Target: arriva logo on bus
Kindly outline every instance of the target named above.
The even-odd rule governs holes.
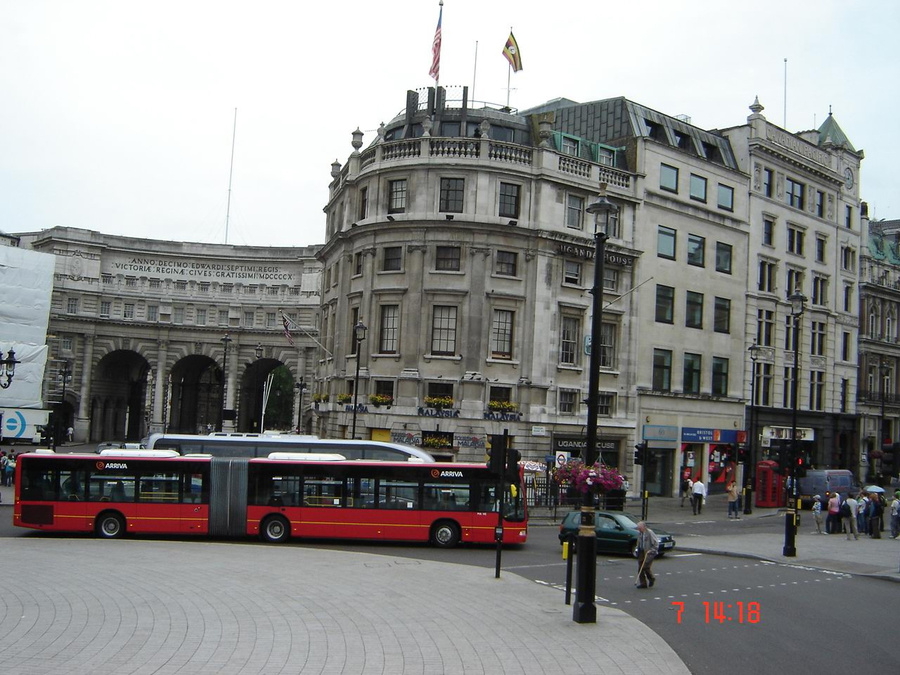
[[[128,469],[127,463],[113,462],[107,463],[99,460],[96,464],[96,468],[101,471],[105,469],[113,469],[117,470],[122,469]]]
[[[463,478],[463,471],[443,470],[436,470],[432,470],[431,475],[435,478],[446,477]]]

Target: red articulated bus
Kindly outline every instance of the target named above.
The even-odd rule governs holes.
[[[523,544],[527,537],[527,516],[521,472],[516,482],[496,477],[482,464],[348,461],[338,454],[321,455],[273,453],[266,458],[224,458],[195,455],[180,456],[175,450],[106,451],[102,454],[21,454],[16,469],[14,525],[53,532],[93,532],[104,539],[133,534],[186,534],[225,537],[259,536],[263,541],[275,543],[294,538],[327,538],[429,542],[440,547],[453,547],[459,543],[494,543],[499,509],[503,512],[503,544]]]

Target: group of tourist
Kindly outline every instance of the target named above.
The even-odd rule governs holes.
[[[821,495],[814,495],[813,500],[813,513],[817,534],[837,534],[846,533],[847,539],[858,539],[861,533],[874,538],[881,538],[881,533],[884,529],[884,517],[887,510],[889,514],[890,537],[895,540],[900,534],[900,490],[896,490],[892,501],[888,504],[883,492],[862,492],[858,497],[853,493],[848,494],[844,500],[838,492],[827,496],[824,500]]]

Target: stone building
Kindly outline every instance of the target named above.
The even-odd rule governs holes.
[[[288,370],[279,395],[291,398],[292,412],[279,421],[292,427],[301,417],[293,384],[312,380],[315,317],[319,304],[320,265],[315,257],[317,248],[276,248],[173,242],[114,236],[77,228],[56,227],[44,231],[17,235],[22,246],[57,256],[50,321],[49,356],[44,399],[58,411],[55,422],[57,438],[71,424],[77,441],[138,440],[154,431],[195,432],[217,429],[251,431],[261,428],[262,387],[269,373],[284,365]],[[293,331],[294,347],[285,338],[281,312],[306,331]]]

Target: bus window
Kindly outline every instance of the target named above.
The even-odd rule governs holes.
[[[56,492],[55,471],[51,469],[45,469],[28,464],[23,472],[21,477],[22,483],[20,492],[22,500],[27,501],[56,500],[57,496]]]
[[[304,480],[304,505],[316,507],[341,507],[343,504],[343,490],[344,484],[342,479],[327,477],[316,477]]]
[[[417,503],[418,483],[401,481],[380,480],[379,484],[378,495],[379,493],[378,504],[379,508],[396,509],[417,509]]]
[[[133,475],[112,474],[98,471],[93,471],[89,473],[87,501],[134,502],[134,489],[135,479]]]
[[[183,475],[182,502],[187,503],[192,503],[209,504],[209,487],[208,474],[200,473],[186,473]]]
[[[85,477],[85,472],[80,470],[60,470],[58,475],[60,488],[59,497],[61,500],[80,501],[84,499]]]
[[[425,487],[425,508],[429,510],[437,510],[464,511],[469,510],[470,498],[470,486],[457,484],[436,484],[428,483]]]
[[[158,472],[158,473],[142,475],[139,479],[139,490],[138,497],[140,502],[180,502],[179,487],[180,480],[177,473],[171,472]]]

